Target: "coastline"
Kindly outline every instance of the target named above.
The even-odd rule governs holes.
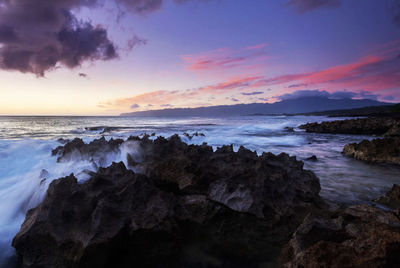
[[[121,151],[123,151],[125,155],[129,150],[133,149],[128,147],[121,150],[123,147],[117,149],[112,145],[110,148],[110,144],[115,144],[119,146],[123,143],[116,138],[116,142],[109,142],[110,138],[106,138],[108,139],[104,139],[98,143],[98,147],[103,149],[101,150],[106,155],[113,156],[106,159],[101,157],[101,154],[96,157],[75,159],[76,155],[71,159],[64,161],[60,160],[57,164],[57,159],[60,155],[51,157],[52,161],[54,161],[54,165],[64,165],[68,166],[73,163],[87,163],[87,167],[81,168],[79,172],[75,173],[79,181],[83,182],[91,178],[97,171],[100,166],[106,168],[114,162],[117,162],[123,160],[125,163],[126,167],[130,168],[129,163],[132,165],[132,163],[139,163],[141,159],[136,159],[132,158],[129,160],[126,158],[118,158]],[[304,131],[300,131],[295,125],[291,124],[283,124],[279,123],[279,127],[275,130],[270,130],[272,135],[279,135],[280,139],[287,137],[305,137],[312,138],[312,145],[307,143],[298,148],[302,148],[305,146],[310,146],[313,150],[313,152],[317,152],[316,146],[318,145],[318,141],[323,137],[328,138],[333,141],[337,139],[333,137],[339,137],[348,139],[351,136],[344,136],[340,134],[318,134],[308,133]],[[195,131],[181,132],[179,136],[185,143],[189,143],[188,147],[189,146],[200,146],[204,141],[208,141],[214,139],[215,135],[208,130],[206,131],[198,129]],[[103,135],[101,132],[105,135],[119,131],[127,131],[124,127],[107,126],[107,124],[103,124],[100,128],[99,125],[87,126],[83,128],[86,133],[90,133],[94,137]],[[301,157],[302,153],[294,155],[298,155],[297,160],[303,160],[305,166],[310,167],[323,166],[327,162],[324,156],[319,150],[316,157],[309,160],[307,159],[312,157],[311,153],[312,151],[305,151]],[[200,121],[194,125],[203,128],[208,129],[208,128],[217,130],[221,133],[223,131],[223,127],[221,127],[220,122]],[[64,149],[63,144],[68,141],[64,138],[59,140],[59,142],[53,141],[52,144],[53,144],[51,148],[47,147],[43,148],[47,154],[58,146]],[[351,162],[352,167],[356,164],[363,168],[367,167],[372,168],[371,164],[362,162],[357,160],[353,160],[358,162]],[[373,199],[378,198],[379,195],[376,192],[373,196],[369,197],[364,197],[363,201],[364,200],[368,201],[367,204],[374,204]],[[382,175],[382,171],[387,171],[391,169],[383,165],[381,169],[379,163],[379,170],[375,171]],[[324,191],[324,196],[326,196],[326,179],[322,176],[320,181],[324,185],[323,189]],[[240,146],[224,147],[235,152],[239,152]],[[84,143],[80,142],[75,145],[86,147],[82,144],[86,144],[89,142],[94,140],[92,139],[84,139]],[[329,200],[325,201],[334,207],[332,208],[337,208],[341,206],[340,204],[334,204]],[[282,148],[276,149],[276,155],[281,151],[290,149],[290,147],[286,147],[286,149]],[[360,141],[364,136],[354,136],[354,141]],[[154,134],[154,136],[149,136],[150,139],[153,140],[157,139],[158,134]],[[191,123],[186,121],[186,123],[191,129],[195,126]],[[46,180],[44,191],[46,189],[51,180]],[[336,149],[338,150],[337,154],[339,155],[343,147],[341,146]],[[255,144],[259,144],[259,140],[257,140],[253,137],[253,141]],[[212,150],[216,151],[219,146],[212,146]],[[385,189],[388,189],[393,185],[389,183]],[[275,122],[278,118],[273,117],[271,122]],[[37,182],[40,187],[41,179],[39,178]],[[351,203],[347,203],[346,207],[354,205]],[[341,200],[340,194],[344,194],[339,192],[338,200]],[[269,129],[273,128],[274,124],[270,124]],[[343,183],[343,185],[349,185],[348,181]],[[68,173],[64,175],[67,175],[72,172],[70,168]],[[323,143],[320,145],[325,147],[327,146]],[[279,120],[281,120],[286,117],[280,117]],[[260,133],[262,133],[263,129],[259,129]],[[338,192],[337,188],[332,188],[337,192]],[[308,117],[307,120],[312,119],[312,117]],[[56,179],[61,176],[57,176],[53,178]],[[277,252],[274,256],[278,258]],[[146,136],[141,135],[141,139]],[[140,169],[140,164],[136,167]],[[359,187],[359,183],[356,183],[357,187]],[[379,193],[384,193],[381,189]],[[176,168],[179,170],[179,164]],[[107,128],[108,132],[104,132]],[[40,203],[36,203],[35,207]],[[298,117],[293,119],[298,120]],[[121,139],[126,141],[126,138]],[[343,146],[347,143],[343,143],[342,142]],[[227,141],[226,137],[223,139]],[[111,155],[116,155],[116,159],[114,156]],[[339,158],[342,159],[343,155]],[[95,164],[91,163],[92,160]],[[276,121],[277,123],[282,121]],[[43,142],[44,145],[47,142]],[[51,169],[49,169],[49,170],[51,174]],[[373,176],[372,173],[369,175]],[[294,129],[291,128],[292,125]],[[154,133],[150,131],[149,133]],[[330,180],[333,182],[335,180]],[[68,172],[68,169],[65,170]],[[289,241],[289,238],[286,240]],[[81,155],[80,153],[77,155]]]
[[[292,267],[321,263],[318,256],[323,253],[326,262],[338,266],[349,261],[345,254],[357,244],[374,245],[365,248],[352,264],[394,265],[399,261],[393,257],[400,242],[400,233],[396,227],[400,222],[395,212],[384,210],[367,205],[330,208],[319,195],[319,180],[312,172],[303,169],[303,163],[285,154],[275,155],[266,152],[260,156],[242,147],[235,153],[232,146],[223,146],[214,151],[207,145],[187,145],[176,135],[166,139],[161,137],[151,140],[146,135],[142,137],[131,137],[126,140],[112,140],[99,139],[88,143],[75,139],[57,148],[53,153],[58,156],[57,162],[67,161],[78,154],[82,160],[89,159],[95,163],[102,161],[101,156],[115,151],[120,147],[127,148],[127,166],[121,162],[88,174],[88,179],[78,183],[73,175],[53,181],[50,185],[44,200],[38,207],[29,211],[21,228],[13,241],[23,266],[60,267],[104,267],[110,262],[116,267],[127,267],[132,263],[153,267],[167,266],[174,267],[199,265],[209,267],[220,265],[257,267],[262,263],[282,267]],[[300,242],[319,239],[334,247],[326,252],[320,243]],[[310,232],[315,226],[324,230],[325,234]],[[378,251],[374,244],[385,244],[385,251]],[[342,237],[332,241],[329,235],[337,236],[340,232]],[[119,252],[120,245],[130,245],[123,252]],[[153,251],[156,244],[166,248]],[[383,234],[371,237],[368,233]],[[344,224],[339,222],[349,218]],[[192,248],[188,252],[182,248]],[[214,250],[209,251],[211,245]]]

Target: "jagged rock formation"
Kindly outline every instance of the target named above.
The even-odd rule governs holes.
[[[393,118],[362,118],[358,119],[340,120],[334,121],[330,121],[319,123],[309,123],[299,126],[300,129],[304,129],[308,132],[322,133],[343,134],[350,134],[373,135],[381,135],[393,137],[396,136],[400,136],[400,120]]]
[[[88,158],[119,147],[136,148],[128,156],[129,166],[142,174],[127,169],[123,163],[113,163],[109,168],[101,168],[86,182],[79,184],[73,175],[53,181],[50,185],[45,199],[38,207],[29,211],[19,233],[14,238],[13,243],[24,267],[259,267],[263,265],[273,265],[282,247],[307,214],[327,207],[319,196],[320,187],[318,178],[311,172],[303,169],[303,163],[285,154],[275,155],[266,152],[260,156],[242,147],[235,153],[230,145],[222,147],[215,152],[205,144],[198,146],[185,144],[175,135],[168,139],[160,138],[152,141],[147,138],[130,137],[126,142],[98,140],[87,145],[76,139],[55,151],[60,161],[65,161],[72,152],[78,152]]]
[[[86,145],[80,138],[76,138],[62,146],[59,146],[52,151],[52,155],[57,155],[57,162],[68,161],[72,159],[92,160],[96,160],[97,163],[102,163],[107,154],[111,153],[115,153],[119,152],[119,146],[123,143],[123,139],[111,139],[108,141],[103,137],[94,140]]]
[[[205,135],[204,133],[200,133],[196,131],[197,132],[195,132],[191,135],[188,133],[187,132],[183,133],[183,136],[187,137],[189,140],[192,140],[193,137],[200,137],[198,136],[204,137]]]
[[[400,137],[395,137],[393,138],[375,139],[371,141],[365,140],[359,143],[354,143],[345,145],[342,153],[348,156],[358,159],[371,162],[384,162],[398,164],[400,165]]]
[[[294,234],[293,237],[283,250],[280,259],[280,266],[289,268],[304,267],[400,267],[400,222],[398,212],[385,211],[366,205],[361,205],[338,210],[334,212],[326,212],[308,216]]]
[[[376,202],[383,205],[393,209],[400,209],[400,186],[396,184],[394,184],[391,190],[386,193],[382,196],[375,200],[375,202]]]

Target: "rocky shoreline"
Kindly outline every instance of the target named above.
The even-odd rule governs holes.
[[[324,211],[319,214],[310,214],[298,228],[291,239],[282,251],[280,258],[280,266],[289,268],[300,267],[399,267],[400,261],[400,215],[398,211],[386,211],[367,205],[359,205],[333,211]]]
[[[329,121],[318,123],[317,122],[304,124],[299,126],[300,129],[306,130],[306,132],[315,133],[345,134],[368,135],[376,135],[390,137],[400,136],[400,119],[396,118],[377,118],[372,117],[368,118],[351,119],[343,120]]]
[[[121,162],[99,170],[87,181],[79,184],[73,175],[53,181],[50,185],[45,199],[38,207],[29,211],[19,233],[14,238],[13,243],[24,267],[130,267],[134,264],[138,267],[256,267],[275,263],[281,249],[309,212],[328,208],[319,195],[320,187],[319,180],[312,172],[303,169],[303,163],[283,153],[279,155],[265,153],[260,156],[242,147],[236,153],[231,146],[223,146],[215,151],[208,145],[187,145],[176,135],[167,139],[159,137],[153,141],[148,138],[131,137],[127,141],[98,139],[86,144],[77,138],[52,152],[58,156],[58,161],[66,161],[77,154],[86,159],[99,159],[101,155],[114,151],[121,146],[132,149],[128,154],[127,161],[129,169]]]
[[[320,188],[319,179],[310,171],[303,169],[303,163],[283,153],[278,155],[264,152],[261,156],[243,147],[234,153],[232,146],[223,146],[214,151],[208,144],[196,145],[187,145],[176,134],[167,139],[160,137],[153,140],[146,135],[141,138],[132,136],[126,140],[106,140],[102,138],[86,144],[81,139],[75,139],[52,151],[61,163],[77,156],[100,164],[105,154],[114,153],[124,148],[126,155],[126,161],[99,168],[97,172],[92,172],[89,179],[79,184],[74,174],[54,181],[49,186],[45,200],[37,207],[29,211],[23,224],[12,242],[20,259],[20,267],[255,267],[312,267],[324,265],[331,267],[389,267],[399,265],[400,233],[400,222],[398,213],[383,210],[367,205],[331,210],[319,195]],[[393,191],[385,200],[392,203],[399,191]]]
[[[342,120],[333,121],[318,123],[310,123],[298,126],[301,130],[305,128],[306,132],[315,133],[346,134],[383,136],[382,138],[371,140],[364,140],[359,143],[354,143],[345,145],[342,152],[344,155],[368,162],[387,163],[396,164],[400,165],[400,119],[396,118],[366,118]]]
[[[369,162],[388,163],[400,165],[400,137],[395,138],[375,139],[370,141],[368,140],[364,140],[359,143],[353,143],[345,145],[342,152],[344,155]]]

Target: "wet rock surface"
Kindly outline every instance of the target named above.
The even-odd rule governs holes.
[[[204,137],[205,135],[204,133],[194,132],[191,136],[189,133],[185,132],[184,134],[183,132],[183,136],[187,137],[190,141],[193,137],[200,137],[198,136]]]
[[[354,143],[345,145],[342,153],[346,155],[357,159],[366,161],[371,162],[382,162],[398,164],[400,165],[400,137],[392,137],[394,138],[375,139],[370,141],[368,140],[364,140],[359,143]]]
[[[324,213],[309,215],[295,232],[292,239],[284,248],[281,254],[279,264],[283,267],[400,267],[400,222],[398,213],[391,211],[385,211],[366,205],[359,205],[331,212],[325,211]]]
[[[186,145],[176,135],[167,139],[159,137],[153,141],[148,138],[131,137],[127,141],[115,140],[108,142],[102,139],[86,144],[76,139],[55,151],[60,161],[65,161],[72,152],[78,152],[89,158],[122,146],[129,152],[127,162],[136,173],[126,168],[123,163],[113,163],[109,168],[101,168],[84,183],[79,184],[73,175],[53,181],[50,185],[45,199],[38,207],[29,211],[19,233],[12,242],[21,260],[21,267],[253,267],[273,265],[282,247],[290,238],[292,234],[308,213],[325,209],[326,205],[319,196],[320,186],[318,178],[311,172],[303,169],[303,163],[286,154],[274,155],[266,152],[260,156],[242,147],[235,153],[231,145],[218,148],[215,152],[207,145]]]
[[[400,136],[400,119],[392,118],[362,118],[358,119],[352,119],[344,120],[330,121],[319,123],[309,123],[299,126],[300,129],[304,129],[308,132],[322,133],[343,134],[375,135],[382,135],[390,137]]]
[[[103,137],[93,140],[93,141],[87,144],[83,142],[83,140],[76,138],[62,146],[59,146],[52,151],[52,155],[57,156],[57,162],[68,161],[72,159],[77,159],[88,160],[95,159],[101,163],[103,158],[110,153],[115,153],[119,152],[119,146],[123,143],[123,139],[111,139],[108,141]]]
[[[386,193],[382,196],[375,200],[375,202],[393,209],[400,209],[400,186],[396,184],[394,184],[391,190]]]
[[[287,132],[295,132],[294,128],[292,127],[287,126],[283,128],[285,129],[284,130]]]
[[[318,159],[316,155],[313,155],[309,157],[304,160],[311,161],[318,161]]]

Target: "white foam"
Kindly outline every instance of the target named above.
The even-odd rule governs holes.
[[[26,140],[12,141],[8,141],[0,140],[0,152],[2,156],[0,159],[0,265],[1,268],[1,261],[13,254],[13,250],[11,246],[12,239],[18,231],[25,217],[26,212],[30,209],[36,207],[43,199],[50,183],[55,179],[67,176],[74,173],[80,183],[86,180],[90,177],[87,171],[96,171],[98,167],[106,167],[115,162],[123,161],[127,166],[127,156],[128,152],[134,155],[137,150],[137,143],[133,141],[131,142],[125,142],[118,152],[106,154],[102,157],[102,161],[96,162],[87,160],[83,160],[79,153],[73,153],[70,161],[58,163],[56,157],[51,155],[51,149],[59,145],[59,144],[53,141]]]

